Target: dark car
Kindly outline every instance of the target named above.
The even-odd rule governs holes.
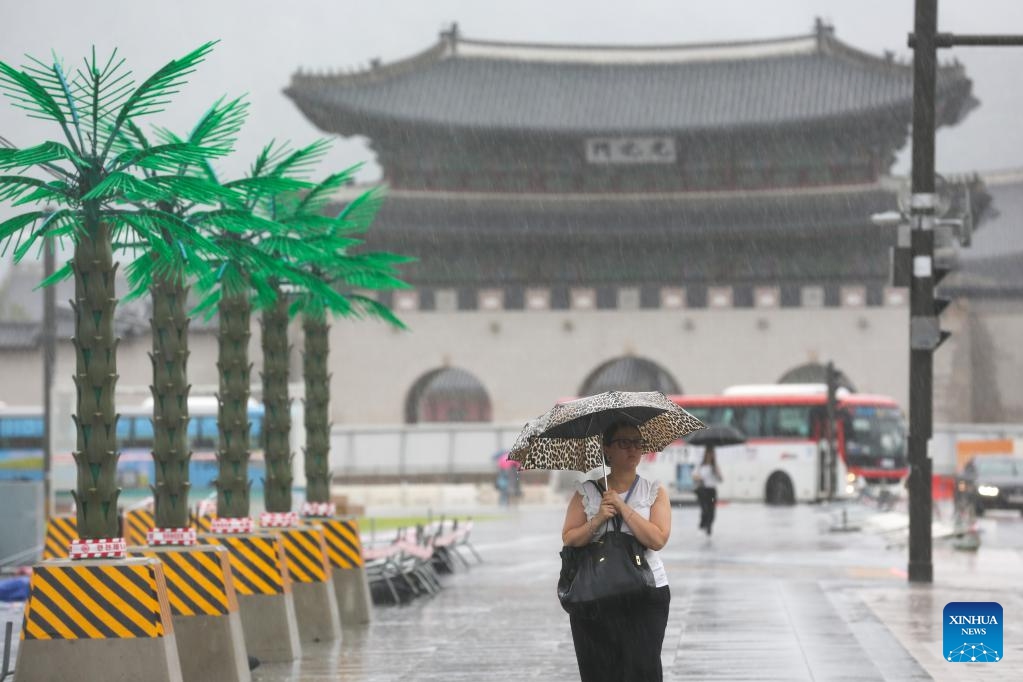
[[[960,502],[973,504],[978,516],[982,516],[987,509],[1010,509],[1023,511],[1023,458],[1007,456],[985,456],[972,459],[957,478],[956,494]]]

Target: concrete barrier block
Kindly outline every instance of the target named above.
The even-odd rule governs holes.
[[[276,532],[280,535],[291,580],[300,641],[305,642],[335,641],[341,638],[341,626],[331,574],[331,566],[328,559],[323,527],[316,523],[308,523],[298,527],[277,529]]]
[[[199,534],[200,543],[224,546],[228,550],[233,584],[237,597],[247,653],[265,662],[286,662],[295,660],[301,656],[301,649],[290,575],[282,541],[277,533]]]
[[[77,680],[84,682],[146,679],[156,682],[180,682],[182,676],[161,561],[151,558],[132,557],[123,559],[72,560],[58,559],[42,562],[34,567],[16,665],[15,680],[21,682]]]
[[[184,682],[249,682],[250,678],[246,648],[229,561],[229,552],[225,547],[214,545],[190,546],[148,546],[129,549],[129,553],[159,559],[163,563],[169,603],[173,621]]]
[[[364,568],[359,528],[357,520],[349,517],[336,517],[328,519],[316,519],[323,529],[328,559],[332,568],[332,578],[342,627],[364,625],[370,622],[372,611],[372,602]]]

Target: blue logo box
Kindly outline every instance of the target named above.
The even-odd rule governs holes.
[[[999,662],[1003,655],[1003,610],[1001,605],[995,602],[951,602],[946,605],[943,612],[943,639],[944,656],[947,662]]]

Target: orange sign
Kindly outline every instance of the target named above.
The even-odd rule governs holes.
[[[961,471],[967,462],[974,457],[990,455],[1012,455],[1014,451],[1014,443],[1012,439],[986,439],[984,440],[959,440],[956,444],[956,465],[957,471]]]

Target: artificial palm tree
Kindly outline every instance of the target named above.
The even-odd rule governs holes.
[[[51,63],[31,58],[21,71],[0,61],[0,90],[31,115],[57,124],[63,140],[51,140],[32,147],[0,149],[0,171],[16,170],[16,174],[0,176],[0,199],[14,200],[15,206],[35,202],[56,206],[55,210],[33,210],[0,223],[0,242],[15,243],[15,260],[22,259],[40,239],[72,240],[75,254],[46,284],[74,275],[74,297],[76,369],[76,482],[77,530],[83,540],[118,536],[116,471],[117,459],[115,389],[117,379],[114,316],[116,307],[114,251],[122,244],[144,246],[159,254],[162,266],[169,273],[180,267],[181,259],[206,243],[175,215],[155,208],[125,204],[181,198],[201,200],[202,185],[181,181],[172,171],[183,163],[200,163],[227,150],[184,143],[160,144],[144,150],[116,153],[114,147],[123,130],[139,118],[159,112],[214,44],[208,43],[176,60],[171,61],[137,87],[115,51],[105,63],[97,60],[95,52],[70,74],[56,57]],[[140,177],[142,170],[155,171],[150,177]]]
[[[250,457],[250,427],[247,410],[250,396],[250,366],[248,349],[252,309],[274,309],[283,300],[282,287],[297,287],[314,291],[328,300],[338,299],[340,295],[297,265],[317,256],[319,246],[304,241],[267,216],[275,197],[283,193],[306,191],[312,188],[312,184],[297,177],[323,153],[324,145],[319,143],[292,151],[272,143],[262,150],[245,179],[224,183],[223,187],[239,193],[243,200],[241,209],[197,217],[208,231],[207,235],[223,253],[197,284],[205,295],[195,310],[218,313],[219,427],[217,494],[217,515],[226,518],[249,517],[251,484],[248,479],[248,465]],[[272,511],[279,506],[279,491],[286,486],[290,497],[290,463],[284,468],[272,453],[266,457],[266,492],[268,509]],[[280,429],[281,410],[274,402],[264,415],[264,429]]]
[[[267,511],[291,512],[292,453],[290,449],[290,398],[288,394],[289,345],[286,337],[290,315],[302,312],[306,342],[303,359],[306,392],[305,415],[306,436],[305,469],[308,502],[317,503],[329,502],[329,379],[327,370],[328,340],[327,313],[342,316],[375,316],[403,329],[403,324],[386,307],[354,290],[408,288],[397,276],[394,266],[411,259],[387,253],[351,253],[362,242],[352,236],[367,230],[379,204],[379,195],[373,191],[363,193],[336,216],[325,215],[323,210],[338,189],[349,183],[357,166],[328,177],[307,192],[297,195],[293,193],[276,196],[270,205],[270,217],[285,227],[313,251],[297,261],[316,281],[325,283],[340,296],[325,297],[316,289],[297,287],[291,292],[291,306],[279,295],[275,305],[263,313],[264,396],[267,418],[264,425],[267,472]]]
[[[190,287],[184,273],[161,268],[161,254],[155,250],[147,250],[136,256],[126,269],[132,289],[128,299],[149,293],[152,303],[151,335],[153,417],[154,501],[154,527],[159,528],[181,528],[188,526],[188,494],[191,486],[189,472],[191,453],[188,443],[189,391],[187,365],[189,354],[187,300]],[[157,139],[164,144],[189,144],[230,149],[245,119],[248,104],[239,99],[226,101],[222,98],[206,111],[184,140],[166,130],[157,130]],[[176,172],[180,182],[189,182],[206,190],[206,204],[219,204],[226,210],[235,210],[242,204],[239,196],[205,176],[206,164],[182,164]],[[155,203],[161,211],[171,213],[201,233],[201,222],[216,214],[195,201],[177,198]],[[149,149],[153,144],[139,128],[132,126],[124,130],[115,144],[124,151]],[[194,259],[189,263],[200,271],[208,265],[205,259]],[[171,247],[171,235],[163,232],[164,242]]]

